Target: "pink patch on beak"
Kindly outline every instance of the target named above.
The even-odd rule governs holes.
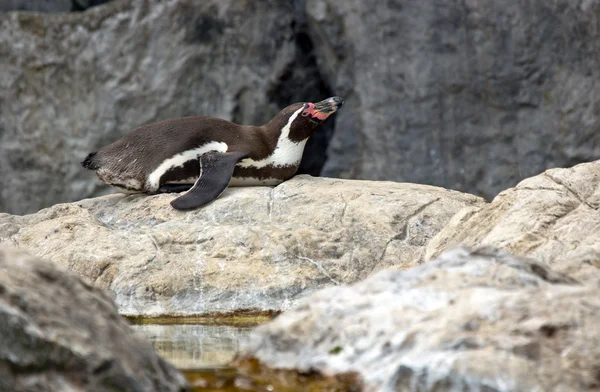
[[[314,109],[315,104],[311,103],[307,103],[308,107],[302,111],[301,115],[304,117],[310,116],[313,118],[319,119],[320,120],[324,120],[328,118],[328,116],[332,113],[322,113]]]

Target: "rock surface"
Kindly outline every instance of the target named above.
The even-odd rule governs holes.
[[[0,14],[0,173],[0,211],[16,214],[29,213],[60,202],[66,202],[107,193],[108,189],[97,181],[93,174],[80,168],[79,163],[89,152],[114,140],[139,125],[171,117],[206,115],[228,119],[245,124],[262,124],[294,100],[321,100],[328,93],[321,80],[310,48],[299,49],[296,40],[302,36],[302,24],[295,24],[294,1],[267,0],[258,2],[249,0],[199,1],[116,0],[80,13],[57,14],[13,13]],[[323,135],[308,144],[311,160],[300,168],[315,174],[323,163],[324,149],[331,132],[325,129]]]
[[[597,285],[586,286],[535,261],[519,258],[491,249],[472,250],[457,248],[442,255],[438,260],[404,271],[388,269],[352,286],[341,286],[324,289],[307,298],[300,306],[279,316],[273,321],[254,330],[245,355],[257,357],[263,364],[277,368],[317,371],[329,376],[355,372],[362,376],[367,391],[569,391],[597,390],[600,386],[600,327],[600,299]]]
[[[364,0],[309,0],[306,5],[321,72],[333,91],[346,99],[344,110],[339,113],[322,175],[333,177],[379,179],[432,184],[491,197],[521,180],[552,167],[564,167],[600,158],[600,111],[597,104],[600,99],[600,41],[597,36],[600,2],[563,0],[503,1],[499,7],[497,0],[471,1],[407,1],[399,0],[378,2],[376,7]]]
[[[214,202],[200,209],[185,213],[172,209],[169,204],[175,195],[141,196],[110,195],[70,204],[57,205],[32,215],[20,216],[0,214],[0,244],[19,247],[68,267],[83,276],[86,281],[110,289],[122,315],[185,315],[246,310],[285,310],[299,298],[325,286],[358,281],[378,270],[391,266],[406,268],[422,263],[425,246],[460,209],[483,204],[482,198],[434,187],[400,183],[341,180],[297,176],[277,187],[230,188]]]
[[[456,215],[444,229],[429,243],[425,258],[428,260],[434,258],[446,249],[461,244],[473,246],[491,246],[500,247],[514,254],[531,257],[545,262],[556,270],[570,275],[581,281],[588,281],[600,283],[600,161],[576,165],[572,168],[549,170],[540,175],[524,180],[515,187],[502,192],[489,204],[467,209]]]
[[[156,355],[150,344],[142,340],[119,315],[113,302],[105,293],[84,283],[81,279],[49,262],[40,260],[22,252],[0,249],[0,391],[22,392],[33,391],[181,391],[187,386],[182,375]]]

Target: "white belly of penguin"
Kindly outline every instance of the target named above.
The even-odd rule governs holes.
[[[263,159],[256,161],[250,158],[246,158],[239,162],[237,166],[244,168],[263,168],[268,166],[277,167],[282,167],[298,165],[300,163],[305,145],[308,139],[303,140],[297,143],[292,141],[287,136],[284,140],[279,140],[276,148],[269,156]]]
[[[277,168],[281,168],[293,166],[298,166],[302,158],[305,145],[308,139],[303,140],[299,142],[293,142],[287,137],[290,129],[284,131],[279,140],[276,149],[267,157],[260,160],[255,160],[248,158],[242,160],[236,166],[242,168],[253,168],[258,170],[269,167]],[[228,186],[273,186],[281,183],[285,180],[275,178],[235,177],[232,177]]]

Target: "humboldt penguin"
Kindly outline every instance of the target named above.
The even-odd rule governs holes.
[[[185,192],[170,202],[177,210],[188,210],[200,207],[214,200],[229,186],[276,185],[294,176],[299,166],[306,142],[324,120],[337,111],[343,104],[341,97],[332,97],[316,103],[295,103],[283,109],[267,123],[261,126],[239,125],[223,119],[196,116],[170,119],[140,126],[114,142],[88,155],[81,164],[85,168],[95,171],[100,180],[122,191],[148,194]]]

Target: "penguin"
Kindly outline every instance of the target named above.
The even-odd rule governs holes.
[[[137,127],[126,135],[88,155],[81,163],[84,168],[95,171],[100,180],[122,192],[152,194],[185,192],[170,202],[171,206],[178,210],[192,210],[207,204],[219,197],[228,186],[276,185],[293,177],[298,169],[307,140],[327,118],[337,111],[344,103],[342,98],[335,96],[316,103],[304,102],[295,103],[283,109],[267,123],[261,126],[239,125],[223,119],[201,116],[196,116],[168,119]]]

